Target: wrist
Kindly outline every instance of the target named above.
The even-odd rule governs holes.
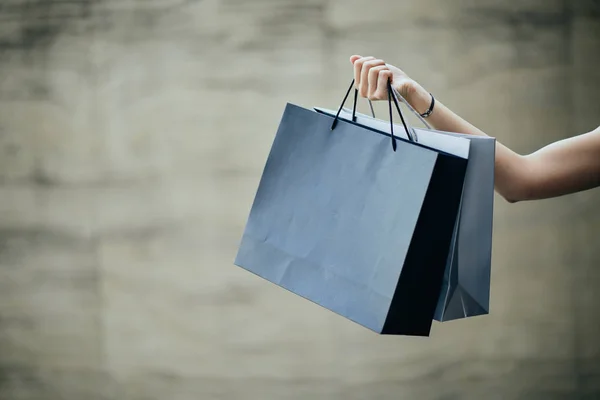
[[[425,113],[429,108],[431,104],[432,100],[432,95],[424,89],[424,88],[417,84],[415,88],[411,92],[408,99],[406,99],[413,108],[420,114]]]

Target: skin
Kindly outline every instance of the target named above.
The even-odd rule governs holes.
[[[552,143],[531,154],[520,155],[498,142],[496,146],[495,175],[495,188],[498,193],[511,203],[522,201],[544,199],[566,195],[594,188],[600,186],[600,126],[595,130]],[[353,66],[356,85],[360,95],[371,100],[387,100],[387,82],[391,77],[393,86],[418,113],[424,113],[431,103],[431,94],[400,69],[373,57],[363,57],[355,55],[349,59]],[[434,110],[427,120],[432,127],[437,130],[485,136],[486,134],[453,112],[436,98]]]

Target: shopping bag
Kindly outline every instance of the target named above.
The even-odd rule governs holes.
[[[446,321],[488,314],[490,297],[492,244],[494,196],[495,150],[496,142],[495,138],[409,127],[409,131],[417,142],[441,151],[456,152],[456,145],[452,139],[457,137],[467,139],[471,142],[460,209],[454,232],[451,250],[448,256],[444,280],[434,318],[439,321]],[[388,132],[390,131],[389,122],[375,118],[372,106],[372,117],[356,112],[356,96],[353,109],[342,109],[339,115],[341,119],[354,122],[362,126]],[[336,115],[336,111],[320,108],[314,109],[330,116]],[[397,125],[396,130],[399,136],[408,137]],[[395,90],[394,93],[397,97],[410,107]],[[420,120],[429,128],[425,120],[415,113]]]
[[[391,123],[387,133],[287,103],[262,174],[235,260],[235,264],[289,291],[380,334],[429,336],[438,300],[461,198],[468,158],[436,150],[394,135]],[[454,138],[465,155],[471,143],[462,138]],[[389,98],[390,120],[392,124],[392,102]],[[394,103],[403,121],[400,108]]]

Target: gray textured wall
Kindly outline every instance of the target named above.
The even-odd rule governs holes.
[[[431,339],[381,337],[270,285],[231,264],[284,103],[290,101],[307,106],[337,107],[352,74],[347,59],[353,53],[378,56],[402,67],[457,112],[517,151],[530,152],[550,142],[595,128],[600,124],[600,7],[599,1],[535,0],[511,2],[499,0],[252,0],[0,0],[0,400],[174,399],[543,399],[600,398],[600,194],[598,190],[540,202],[509,205],[497,197],[495,220],[492,315],[435,326]]]

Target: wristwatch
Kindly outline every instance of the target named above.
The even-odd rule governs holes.
[[[435,99],[433,95],[430,92],[431,98],[431,102],[429,107],[423,114],[419,114],[421,115],[421,117],[425,118],[429,117],[432,113],[434,108],[435,103]]]

